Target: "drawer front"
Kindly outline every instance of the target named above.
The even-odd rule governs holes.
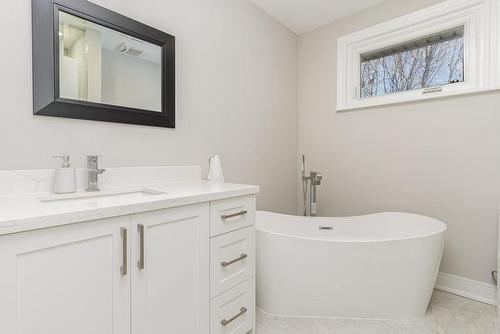
[[[214,297],[248,279],[254,276],[255,250],[255,231],[254,225],[246,228],[226,234],[215,237],[210,240],[210,261],[211,265],[210,274],[210,283],[211,297]]]
[[[254,224],[255,212],[255,196],[246,196],[214,201],[210,202],[210,235],[215,236],[219,235],[252,225]]]
[[[254,279],[253,278],[244,282],[223,294],[211,300],[211,308],[210,312],[211,316],[210,334],[246,334],[254,328],[255,307],[254,288]]]

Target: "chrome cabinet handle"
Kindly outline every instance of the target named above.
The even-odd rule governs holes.
[[[122,227],[120,231],[121,232],[122,242],[122,264],[120,268],[120,271],[122,276],[126,276],[128,273],[128,232],[127,228],[123,227]]]
[[[145,254],[144,245],[144,225],[142,224],[138,224],[139,242],[139,259],[137,263],[139,269],[142,270],[145,268],[145,263],[144,258]]]
[[[225,261],[221,262],[221,266],[223,267],[227,267],[228,266],[244,259],[248,257],[248,255],[244,253],[237,258],[228,262]]]
[[[226,215],[221,215],[221,219],[225,220],[228,219],[244,215],[248,213],[246,210],[243,210],[237,213]]]
[[[230,319],[228,320],[225,319],[221,320],[221,323],[223,326],[227,326],[228,325],[235,320],[245,314],[248,310],[244,307],[242,307],[239,313]]]

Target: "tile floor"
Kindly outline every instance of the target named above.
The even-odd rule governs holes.
[[[436,290],[433,295],[427,314],[423,319],[412,321],[381,321],[359,320],[325,319],[295,318],[283,318],[271,316],[257,310],[257,329],[256,334],[384,334],[411,334],[415,333],[444,334],[497,334],[496,307]]]

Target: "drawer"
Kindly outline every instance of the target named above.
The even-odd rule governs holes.
[[[255,196],[248,196],[232,198],[222,200],[212,201],[210,204],[210,236],[215,236],[249,226],[254,224],[255,208]]]
[[[211,319],[210,330],[210,334],[246,334],[254,328],[255,307],[254,286],[254,280],[253,278],[246,281],[212,300],[210,308]]]
[[[215,237],[210,239],[210,289],[211,297],[217,296],[223,292],[254,276],[255,250],[255,234],[254,225],[243,229]]]

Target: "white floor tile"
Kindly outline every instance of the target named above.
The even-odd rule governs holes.
[[[425,317],[414,321],[381,321],[359,320],[331,319],[291,318],[283,318],[271,316],[257,310],[257,329],[256,334],[495,334],[497,330],[496,308],[492,306],[440,291],[434,291],[429,308]]]

